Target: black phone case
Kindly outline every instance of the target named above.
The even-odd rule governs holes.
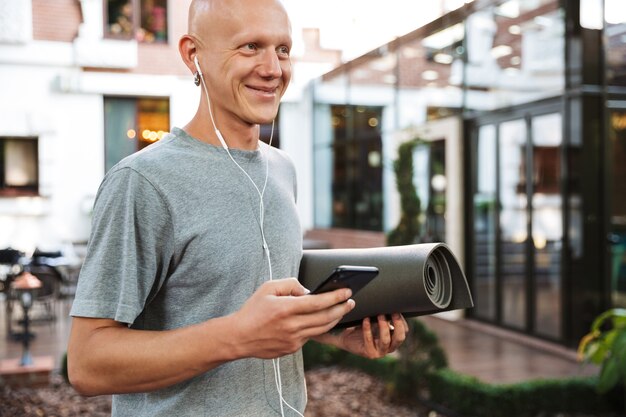
[[[341,266],[335,268],[331,275],[318,286],[312,293],[314,294],[318,294],[335,290],[341,288],[350,288],[353,295],[359,291],[378,275],[379,272],[377,268],[373,267],[369,267],[365,268],[361,267]]]

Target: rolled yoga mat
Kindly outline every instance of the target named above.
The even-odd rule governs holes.
[[[363,318],[384,314],[401,313],[406,317],[426,315],[444,311],[474,307],[466,278],[457,260],[447,245],[443,243],[430,243],[399,246],[359,249],[333,249],[305,250],[300,265],[299,280],[306,288],[313,289],[331,273],[336,266],[344,265],[376,266],[380,274],[353,297],[356,303],[355,308],[341,320],[337,327],[347,327],[360,324]]]

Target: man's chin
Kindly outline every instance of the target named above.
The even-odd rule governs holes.
[[[270,124],[276,119],[277,113],[278,112],[274,112],[274,113],[265,114],[261,115],[256,115],[253,119],[252,123],[255,124],[261,125]]]

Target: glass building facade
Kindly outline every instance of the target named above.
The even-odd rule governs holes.
[[[595,316],[610,307],[626,307],[626,68],[626,7],[621,0],[476,0],[326,74],[312,85],[314,129],[313,159],[314,173],[314,221],[317,228],[349,228],[387,232],[396,226],[400,212],[393,168],[399,143],[415,139],[413,182],[421,203],[420,230],[415,242],[446,241],[462,260],[471,285],[476,306],[466,313],[473,318],[564,344],[575,345]]]

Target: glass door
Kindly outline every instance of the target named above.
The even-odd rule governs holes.
[[[525,119],[517,119],[501,123],[499,127],[499,168],[498,173],[500,184],[499,194],[500,210],[499,216],[500,274],[502,293],[502,321],[505,325],[522,329],[526,328],[527,296],[527,253],[526,249],[528,237],[528,209],[526,156],[527,152],[527,124]]]
[[[609,174],[608,179],[608,186],[609,232],[607,237],[610,246],[609,255],[609,270],[611,281],[611,300],[614,307],[626,307],[626,162],[626,115],[626,109],[610,110],[609,133],[609,140],[607,152]]]
[[[476,157],[476,168],[473,201],[473,220],[472,224],[474,244],[472,261],[474,280],[472,281],[475,304],[473,313],[478,317],[494,322],[497,318],[496,245],[497,229],[496,208],[497,204],[496,147],[497,134],[495,125],[489,124],[479,127],[478,131]]]
[[[557,339],[561,337],[562,277],[561,265],[563,234],[563,207],[561,195],[561,171],[562,119],[558,112],[534,117],[531,121],[532,137],[532,202],[531,206],[533,275],[534,295],[534,329],[536,333]]]
[[[531,114],[520,112],[498,120],[487,119],[485,124],[479,124],[473,129],[472,222],[469,254],[475,307],[472,312],[475,317],[550,339],[559,340],[563,338],[563,254],[564,230],[562,169],[563,153],[562,115],[556,111]]]

